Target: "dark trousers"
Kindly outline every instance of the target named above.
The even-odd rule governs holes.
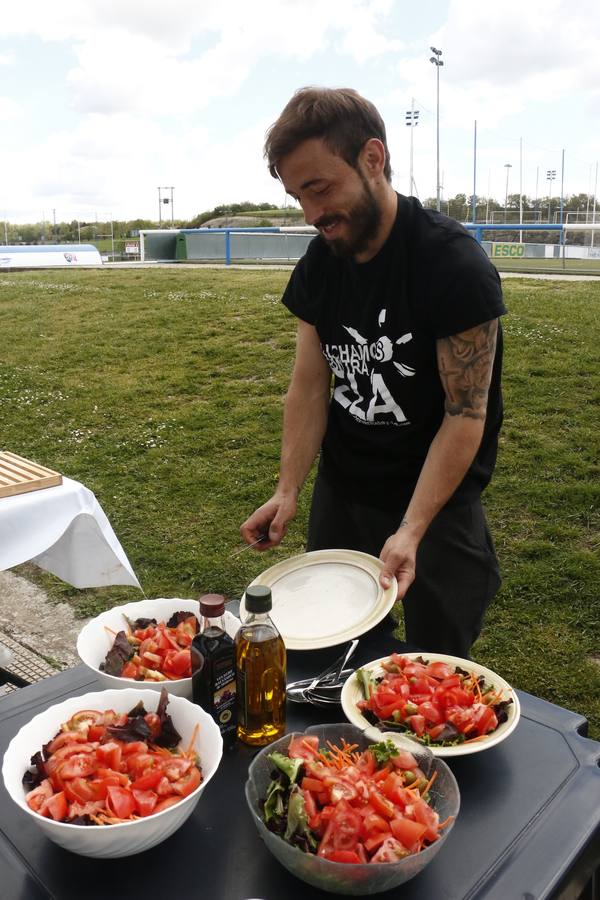
[[[438,513],[423,538],[417,551],[415,580],[407,592],[403,602],[406,640],[420,649],[468,658],[471,647],[481,631],[485,610],[495,595],[501,583],[497,559],[480,498],[470,500],[452,501]],[[307,550],[330,549],[356,549],[378,557],[387,538],[398,529],[405,509],[394,512],[357,501],[352,496],[351,488],[344,489],[330,483],[320,472],[316,478],[308,529]]]

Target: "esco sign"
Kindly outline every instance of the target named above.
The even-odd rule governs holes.
[[[492,243],[492,257],[501,257],[520,258],[524,256],[524,251],[525,249],[523,244],[513,243]]]

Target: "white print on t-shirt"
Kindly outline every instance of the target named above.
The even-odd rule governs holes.
[[[371,343],[355,329],[349,326],[343,326],[355,343],[322,345],[322,351],[337,379],[348,383],[336,385],[333,398],[358,421],[371,424],[379,417],[377,424],[388,424],[405,425],[409,423],[405,414],[391,393],[384,379],[381,369],[389,368],[386,364],[391,363],[403,377],[412,377],[415,373],[414,368],[402,362],[396,362],[393,358],[395,347],[411,342],[413,333],[407,332],[394,342],[385,334]],[[378,318],[378,325],[383,326],[386,316],[386,310],[382,309]]]

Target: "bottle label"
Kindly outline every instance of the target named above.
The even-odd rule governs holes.
[[[222,731],[227,730],[228,727],[235,726],[236,686],[236,677],[234,668],[227,662],[221,669],[217,664],[215,674],[213,700],[214,716]]]

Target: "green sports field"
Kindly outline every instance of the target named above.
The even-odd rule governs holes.
[[[512,259],[503,259],[495,256],[492,261],[499,271],[531,273],[539,273],[581,275],[594,275],[600,277],[600,258],[582,259],[536,259],[532,258]]]
[[[281,550],[230,556],[239,543],[239,523],[270,494],[277,481],[281,408],[294,354],[294,323],[278,300],[289,273],[274,270],[158,269],[105,269],[0,273],[2,447],[34,459],[88,485],[97,494],[148,595],[189,597],[213,590],[234,598],[266,565],[303,550],[309,491],[303,493],[299,514]],[[517,686],[589,717],[593,737],[600,738],[600,648],[600,283],[511,279],[503,282],[509,311],[505,321],[505,420],[496,475],[485,498],[505,580],[473,655]],[[138,595],[132,588],[78,591],[29,565],[20,570],[84,617]]]

